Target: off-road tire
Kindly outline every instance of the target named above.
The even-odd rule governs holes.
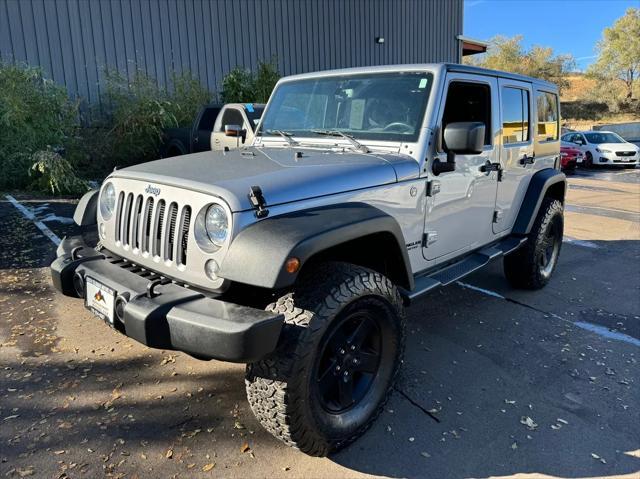
[[[539,211],[525,245],[504,258],[504,274],[512,286],[525,289],[540,289],[547,284],[555,269],[561,248],[563,231],[563,206],[561,202],[555,199],[547,197],[543,200]],[[550,234],[553,228],[554,240],[558,242],[552,266],[547,270],[541,266],[541,257],[549,248]]]
[[[278,347],[275,352],[257,362],[247,365],[245,382],[248,400],[253,412],[265,429],[285,443],[313,456],[325,456],[348,445],[366,431],[380,414],[392,390],[404,353],[405,325],[403,303],[397,289],[387,277],[368,269],[344,263],[328,263],[319,266],[299,280],[296,288],[267,307],[267,310],[284,314],[285,320]],[[380,359],[378,368],[385,373],[376,373],[375,394],[367,392],[362,400],[377,397],[377,401],[368,401],[362,407],[369,413],[350,424],[335,427],[336,419],[319,406],[321,400],[313,394],[314,388],[316,362],[321,355],[320,351],[327,351],[333,329],[365,304],[367,308],[373,307],[388,324],[385,334],[386,341],[390,341],[387,351],[394,357],[391,362]]]

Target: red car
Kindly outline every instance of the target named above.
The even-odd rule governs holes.
[[[561,144],[560,153],[561,169],[565,171],[568,170],[574,170],[579,163],[581,164],[583,160],[583,153],[571,143],[563,142]]]

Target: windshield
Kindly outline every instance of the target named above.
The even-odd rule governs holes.
[[[586,133],[584,134],[588,142],[593,144],[612,143],[624,143],[625,141],[621,137],[614,133],[604,132],[606,133]]]
[[[260,131],[264,136],[280,136],[283,131],[295,137],[312,137],[338,131],[354,138],[388,141],[415,141],[418,137],[432,81],[432,74],[424,72],[408,72],[404,73],[374,73],[361,75],[335,76],[305,80],[286,82],[276,88],[264,117]]]

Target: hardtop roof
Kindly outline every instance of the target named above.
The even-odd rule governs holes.
[[[556,85],[548,81],[533,77],[507,72],[466,65],[450,63],[425,63],[421,64],[409,64],[387,65],[349,68],[312,72],[283,77],[280,81],[298,80],[341,75],[354,75],[362,73],[389,72],[418,71],[430,71],[438,70],[442,72],[448,71],[504,78],[513,79],[538,85],[555,92],[558,89]]]

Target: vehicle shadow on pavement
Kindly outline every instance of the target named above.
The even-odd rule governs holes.
[[[575,287],[574,277],[589,273],[572,267],[571,262],[588,258],[593,252],[565,244],[565,261],[548,287],[539,293],[520,293],[519,299],[533,294],[540,304],[530,306],[523,301],[511,300],[498,262],[485,280],[489,285],[502,287],[507,300],[458,286],[445,287],[408,309],[409,331],[403,373],[396,391],[381,417],[369,432],[351,447],[333,456],[332,460],[355,471],[394,477],[432,477],[445,478],[507,476],[520,473],[534,473],[565,477],[604,477],[629,474],[631,478],[640,471],[640,438],[637,427],[640,422],[640,392],[638,388],[638,346],[598,336],[575,325],[569,318],[573,312],[592,307],[588,300],[574,302],[566,289]],[[616,307],[599,296],[601,308]],[[555,305],[565,308],[563,314],[556,314]],[[491,276],[499,272],[501,279],[491,282]],[[626,299],[632,311],[634,299]]]
[[[161,366],[157,355],[122,359],[110,357],[91,361],[56,360],[3,363],[4,373],[1,413],[4,419],[0,437],[3,447],[0,456],[2,462],[23,471],[35,463],[35,471],[53,476],[55,471],[68,472],[70,464],[80,465],[79,472],[91,477],[134,471],[146,477],[167,477],[172,474],[187,472],[189,463],[198,464],[198,471],[204,463],[221,461],[217,457],[242,458],[242,443],[247,442],[246,460],[250,461],[251,445],[272,440],[253,420],[247,408],[241,371],[230,370],[190,373],[189,366],[178,374],[173,367],[174,355],[164,355],[169,362]],[[185,357],[177,361],[186,365]]]

